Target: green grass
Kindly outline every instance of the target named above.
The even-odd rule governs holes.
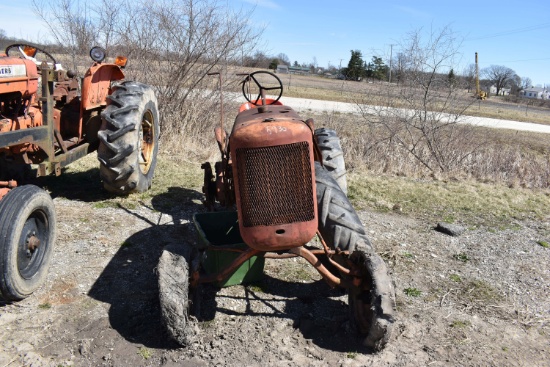
[[[140,347],[137,352],[142,358],[146,360],[152,357],[153,355],[153,351],[145,347]]]
[[[457,260],[465,263],[469,261],[471,259],[466,255],[468,254],[463,253],[460,253],[453,255],[453,258]]]
[[[45,309],[49,309],[53,306],[48,302],[44,302],[46,303],[39,304],[38,307],[40,309],[47,310]]]
[[[452,274],[448,277],[453,281],[458,283],[463,281],[462,280],[461,277],[457,274]]]
[[[548,242],[544,241],[540,240],[542,241],[537,241],[537,242],[541,247],[546,248],[550,248],[550,244]]]
[[[404,292],[407,296],[414,297],[418,297],[420,296],[422,292],[416,288],[406,288],[405,287]]]
[[[471,325],[472,324],[468,321],[456,320],[454,320],[451,324],[450,326],[454,328],[464,328]]]
[[[469,181],[455,182],[447,182],[431,180],[420,180],[402,177],[384,176],[374,176],[357,171],[348,175],[348,195],[355,207],[360,209],[375,210],[382,212],[388,212],[397,203],[401,203],[402,213],[411,216],[424,218],[431,221],[439,221],[443,220],[450,222],[457,218],[465,225],[472,228],[482,225],[496,230],[517,229],[518,225],[511,222],[515,219],[519,220],[528,219],[539,220],[547,216],[550,205],[550,190],[519,188],[510,188],[506,186],[495,184],[487,184]]]

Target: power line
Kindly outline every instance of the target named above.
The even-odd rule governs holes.
[[[478,37],[470,38],[465,39],[465,41],[478,40],[497,37],[504,36],[512,34],[526,32],[541,29],[550,27],[550,23],[544,23],[542,24],[529,26],[521,28],[506,31],[487,35]]]
[[[499,61],[499,63],[507,63],[522,62],[537,61],[550,60],[550,58],[539,58],[537,59],[533,59],[515,60],[503,61]]]

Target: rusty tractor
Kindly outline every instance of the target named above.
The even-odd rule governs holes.
[[[60,176],[62,168],[96,150],[100,164],[100,175],[105,189],[116,194],[127,194],[146,190],[150,187],[155,167],[159,132],[158,114],[156,98],[151,87],[139,83],[124,80],[123,68],[128,59],[117,56],[115,63],[105,63],[106,51],[99,47],[91,48],[90,55],[94,63],[80,79],[74,71],[66,71],[51,54],[33,45],[25,44],[14,44],[7,47],[4,54],[0,56],[0,289],[3,300],[16,301],[27,297],[39,287],[46,277],[56,236],[56,219],[53,201],[46,191],[30,183],[34,178],[52,174]]]
[[[212,167],[209,163],[203,163],[205,204],[209,210],[237,212],[229,226],[223,227],[219,219],[197,221],[198,213],[194,217],[199,234],[203,239],[194,244],[172,245],[166,247],[158,263],[159,294],[164,324],[171,337],[183,346],[195,339],[193,310],[198,302],[196,289],[200,284],[223,281],[253,257],[276,259],[286,259],[300,256],[311,264],[331,287],[345,288],[348,293],[350,323],[360,336],[361,343],[372,350],[381,350],[388,342],[394,322],[395,294],[386,265],[370,243],[364,227],[346,195],[346,177],[340,141],[333,129],[314,129],[313,119],[304,120],[292,108],[281,103],[283,85],[277,76],[265,71],[258,71],[244,76],[242,90],[247,102],[241,105],[229,136],[222,125],[214,130],[222,159]],[[205,262],[217,251],[226,251],[237,255],[226,266],[206,272],[204,268]],[[237,230],[239,235],[236,241],[222,238]],[[232,245],[242,240],[245,246]],[[267,99],[266,92],[276,96]],[[319,241],[312,241],[316,235]]]

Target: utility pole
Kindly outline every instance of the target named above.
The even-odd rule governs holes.
[[[392,64],[392,55],[393,45],[395,44],[390,44],[390,54],[389,71],[389,83],[391,83]]]

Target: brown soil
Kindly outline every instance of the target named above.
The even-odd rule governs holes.
[[[204,287],[199,338],[193,345],[182,349],[168,339],[160,321],[156,266],[163,247],[169,243],[194,240],[195,234],[190,221],[192,213],[204,210],[197,202],[200,196],[197,191],[180,188],[187,201],[174,203],[160,195],[135,207],[100,207],[96,202],[77,197],[67,199],[54,192],[58,221],[58,239],[48,280],[40,290],[24,301],[12,304],[0,304],[0,366],[377,366],[550,366],[550,250],[536,241],[549,239],[550,221],[511,223],[513,228],[500,231],[470,230],[458,237],[451,237],[433,230],[435,224],[393,213],[387,214],[361,212],[360,217],[367,227],[371,240],[390,267],[397,295],[397,321],[389,345],[379,354],[368,354],[350,332],[347,311],[347,298],[342,291],[330,289],[309,265],[300,260],[267,260],[263,282],[253,286],[236,286],[220,289],[210,286]]]

